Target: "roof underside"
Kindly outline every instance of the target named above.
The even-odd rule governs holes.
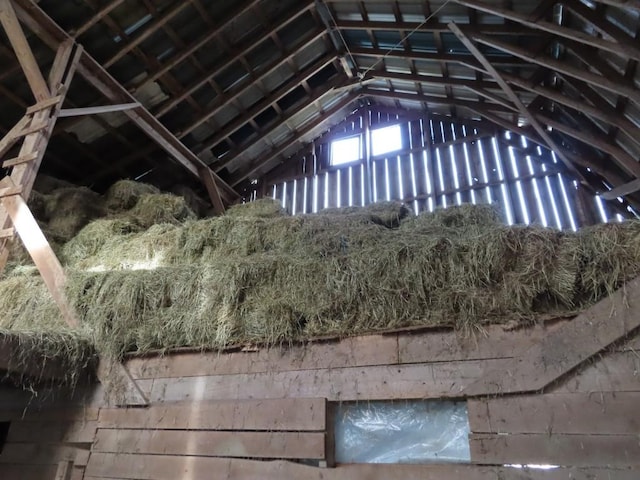
[[[591,1],[387,1],[201,0],[179,1],[155,0],[78,0],[74,2],[43,0],[37,4],[76,40],[188,147],[235,189],[271,170],[362,104],[376,104],[448,115],[460,119],[482,119],[491,125],[516,131],[548,146],[549,142],[540,133],[541,128],[580,175],[595,172],[612,188],[640,177],[640,73],[636,67],[640,56],[640,1]],[[143,178],[165,187],[176,181],[179,167],[168,161],[165,154],[120,112],[97,116],[60,119],[45,159],[44,171],[100,189],[121,177]],[[34,101],[4,33],[0,45],[0,132],[5,133]],[[65,108],[109,103],[78,75],[69,91]],[[515,103],[482,63],[448,27],[454,21],[514,91],[523,105]],[[40,64],[47,70],[55,54],[35,37],[29,37]]]

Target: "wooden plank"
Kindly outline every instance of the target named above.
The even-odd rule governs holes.
[[[34,122],[29,126],[23,129],[17,133],[17,137],[24,137],[34,133],[37,133],[48,128],[50,126],[50,122],[47,120],[40,122]]]
[[[36,99],[40,101],[45,99],[51,96],[48,87],[25,35],[19,22],[10,0],[0,0],[0,21],[11,44],[13,49],[26,77],[28,83]]]
[[[14,237],[15,233],[15,229],[13,228],[7,228],[9,229],[4,229],[0,230],[0,239],[10,238],[8,239],[10,239]]]
[[[150,379],[157,378],[273,372],[300,370],[398,364],[397,341],[396,335],[372,335],[344,339],[336,342],[312,343],[284,348],[261,349],[255,352],[241,352],[221,353],[217,352],[197,353],[181,353],[162,356],[131,358],[125,363],[134,379]]]
[[[142,105],[137,102],[129,103],[114,105],[109,105],[89,107],[61,109],[59,115],[60,118],[65,117],[79,116],[101,114],[113,112],[117,112],[139,107]]]
[[[549,390],[554,393],[582,393],[605,392],[640,392],[640,357],[637,351],[627,351],[629,352],[610,353],[579,370],[576,375],[572,376]]]
[[[613,393],[598,392],[591,394],[541,394],[521,397],[516,396],[468,401],[468,412],[470,428],[473,433],[497,433],[580,434],[635,434],[640,432],[640,392],[634,393],[619,392]]]
[[[97,421],[83,422],[41,421],[15,421],[11,423],[7,439],[8,442],[35,442],[43,444],[68,443],[93,443],[97,427]]]
[[[472,385],[465,389],[464,394],[468,396],[502,393],[523,393],[542,389],[618,340],[624,337],[640,325],[640,278],[636,278],[614,293],[583,312],[577,317],[546,337],[544,341],[533,346],[523,355],[504,368],[492,371]]]
[[[68,460],[64,460],[59,462],[55,477],[55,480],[70,480],[71,473],[72,471],[72,467],[73,463]]]
[[[27,108],[26,115],[30,115],[44,109],[54,106],[59,103],[63,100],[63,96],[57,95],[58,96],[51,97],[43,100]]]
[[[605,200],[613,200],[619,197],[625,196],[640,190],[640,179],[635,179],[625,184],[616,187],[609,191],[604,192],[599,196]]]
[[[26,248],[41,274],[54,301],[60,310],[65,321],[72,327],[78,327],[78,322],[76,316],[66,299],[64,289],[66,282],[66,276],[60,263],[23,198],[19,195],[4,197],[0,196],[0,203],[8,213],[14,226]],[[10,182],[9,177],[5,177],[0,183],[0,187],[5,186],[14,187]]]
[[[138,428],[211,430],[322,431],[326,429],[326,400],[318,398],[306,398],[300,399],[287,398],[279,400],[250,400],[242,402],[203,402],[193,401],[162,405],[153,405],[146,409],[101,409],[98,428]],[[185,392],[187,397],[191,397],[190,392]]]
[[[311,398],[322,397],[334,401],[409,399],[421,398],[460,397],[465,389],[492,369],[505,368],[514,362],[510,359],[460,362],[446,362],[427,364],[344,368],[268,373],[207,376],[176,379],[159,379],[138,381],[145,388],[151,388],[150,398],[151,402],[165,402],[185,400],[191,398],[211,400],[226,400],[260,398]]]
[[[332,469],[317,468],[284,461],[267,462],[237,459],[140,455],[118,455],[97,453],[92,456],[86,471],[85,480],[107,479],[116,480],[173,480],[187,478],[191,480],[300,480],[386,480],[402,478],[404,480],[538,480],[592,480],[596,479],[637,480],[638,470],[609,468],[591,469],[568,468],[549,471],[499,467],[488,467],[468,465],[402,465],[378,464],[342,465]]]
[[[44,422],[50,421],[59,422],[90,422],[98,420],[99,408],[85,408],[81,407],[75,408],[50,408],[36,409],[31,406],[21,409],[16,409],[0,410],[0,421]]]
[[[3,186],[1,183],[0,186],[4,187],[0,189],[0,199],[1,199],[13,196],[20,195],[22,192],[22,187],[18,186]]]
[[[573,466],[640,466],[640,442],[637,435],[589,435],[531,434],[526,435],[514,434],[507,435],[493,434],[470,434],[471,461],[480,464],[543,464]]]
[[[31,152],[31,153],[12,158],[5,160],[2,164],[2,168],[7,168],[15,166],[24,163],[30,162],[37,159],[40,153],[37,152]]]
[[[151,454],[186,455],[220,457],[314,459],[325,459],[325,434],[321,432],[234,432],[167,430],[99,429],[91,452]]]
[[[474,335],[463,334],[453,331],[398,334],[399,363],[417,363],[441,361],[453,361],[498,358],[512,358],[523,354],[532,346],[541,341],[551,332],[570,320],[561,320],[541,325],[537,325],[533,327],[508,331],[505,326],[497,325],[490,325]]]

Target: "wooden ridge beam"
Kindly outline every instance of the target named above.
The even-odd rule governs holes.
[[[195,176],[202,179],[200,169],[207,166],[190,150],[181,142],[144,107],[138,107],[124,112],[127,116],[180,164]],[[16,0],[16,10],[19,17],[41,40],[54,49],[62,42],[72,38],[62,29],[36,5],[27,0]],[[80,60],[77,71],[101,92],[106,98],[115,103],[134,103],[138,101],[120,84],[92,57],[85,53]],[[240,196],[227,183],[214,174],[216,186],[220,189],[221,196],[230,204]],[[211,199],[214,204],[216,199]]]
[[[459,4],[483,12],[495,15],[531,28],[541,30],[550,33],[554,35],[587,45],[632,59],[640,60],[640,49],[634,46],[633,42],[623,43],[612,42],[605,39],[566,27],[561,26],[543,19],[532,21],[525,15],[506,8],[502,8],[491,4],[475,0],[453,0]]]
[[[535,345],[509,365],[508,371],[501,369],[491,370],[465,389],[461,394],[469,396],[522,393],[540,391],[606,348],[613,343],[623,338],[640,326],[640,276],[582,313],[572,321],[551,333],[541,342]]]

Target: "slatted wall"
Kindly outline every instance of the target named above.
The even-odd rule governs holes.
[[[366,150],[368,129],[363,126],[367,119],[360,115],[353,115],[315,144],[309,152],[294,160],[299,166],[296,174],[278,174],[266,179],[265,195],[282,202],[283,207],[292,214],[313,213],[326,208],[342,207],[384,201],[404,201],[416,214],[465,203],[498,205],[507,224],[536,224],[562,229],[575,230],[581,226],[604,222],[619,221],[633,214],[622,205],[605,202],[587,192],[567,175],[553,152],[527,141],[524,137],[508,132],[485,131],[480,124],[467,125],[450,122],[443,118],[420,118],[403,120],[396,114],[367,111],[372,131],[385,126],[401,125],[403,150],[338,167],[330,167],[330,146],[332,140],[355,135],[361,136]]]

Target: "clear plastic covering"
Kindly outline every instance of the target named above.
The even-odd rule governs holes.
[[[337,408],[335,419],[336,462],[341,463],[424,463],[447,462],[470,462],[469,438],[469,428],[466,402],[442,401],[384,401],[349,403],[340,404]]]

